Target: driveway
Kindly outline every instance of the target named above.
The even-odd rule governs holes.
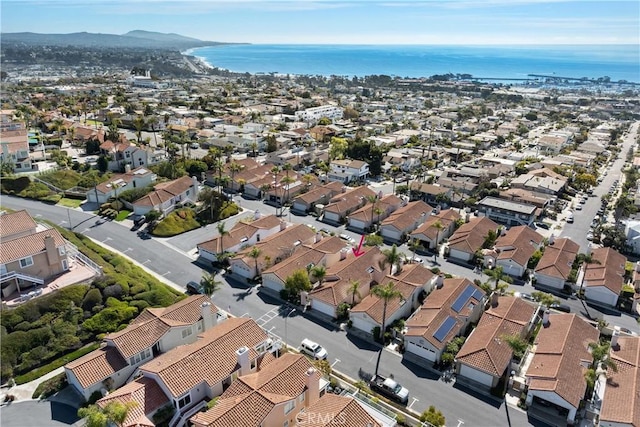
[[[77,415],[77,408],[64,403],[54,401],[42,400],[31,400],[11,403],[0,408],[0,424],[3,427],[58,427],[81,426],[82,422]]]

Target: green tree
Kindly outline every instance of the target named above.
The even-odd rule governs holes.
[[[122,403],[118,401],[109,402],[103,409],[97,405],[92,405],[78,409],[78,416],[82,418],[86,418],[86,427],[107,427],[114,424],[118,426],[122,425],[126,419],[129,411],[138,406],[137,402],[129,401],[131,402]]]
[[[205,271],[202,276],[200,283],[203,289],[203,293],[210,298],[216,292],[221,288],[222,282],[217,280],[216,279],[215,275]]]
[[[395,299],[402,299],[402,295],[393,282],[389,281],[386,285],[379,285],[375,286],[371,289],[370,293],[383,301],[383,306],[382,321],[380,329],[380,339],[384,346],[384,338],[387,310],[388,303]],[[378,374],[379,366],[383,349],[382,347],[378,353],[374,376]]]
[[[437,261],[437,258],[439,250],[439,236],[440,232],[444,229],[444,226],[440,220],[436,220],[432,226],[434,228],[437,230],[436,234],[436,238],[434,242],[434,261]]]
[[[293,272],[290,276],[286,278],[285,283],[285,289],[290,296],[297,296],[303,291],[310,291],[312,287],[307,271],[305,269],[301,269]]]
[[[350,280],[348,289],[349,295],[350,293],[352,297],[352,301],[351,306],[355,306],[355,303],[356,297],[361,298],[361,295],[359,291],[360,283],[358,280]]]
[[[419,418],[421,422],[426,422],[435,427],[445,427],[445,418],[441,411],[436,409],[434,405],[430,405],[428,409],[421,414]]]
[[[220,254],[224,254],[225,251],[224,247],[223,240],[225,236],[229,235],[229,231],[226,229],[226,225],[225,222],[219,222],[216,226],[219,235],[220,241]]]
[[[138,115],[133,121],[132,123],[136,131],[136,135],[138,144],[140,144],[142,139],[141,137],[142,131],[144,128],[146,124],[145,120],[143,116]]]
[[[332,137],[330,142],[329,155],[329,160],[343,159],[348,148],[348,143],[346,139],[336,137]]]
[[[365,238],[364,244],[367,246],[381,246],[384,242],[382,237],[378,235],[374,234],[367,234]]]
[[[254,246],[248,253],[247,255],[252,258],[254,258],[256,275],[259,277],[260,273],[258,265],[258,259],[260,256],[262,252],[257,246]]]
[[[548,307],[559,302],[559,299],[552,295],[552,294],[539,291],[536,291],[532,293],[532,298],[543,306]]]
[[[318,281],[320,286],[321,286],[327,273],[326,267],[325,266],[320,264],[321,265],[316,265],[311,268],[310,271],[313,277]]]
[[[485,274],[495,280],[495,288],[497,289],[501,280],[508,283],[512,283],[512,278],[505,273],[503,266],[497,266],[492,269],[488,269],[484,270],[484,274]]]
[[[513,355],[517,360],[521,360],[528,347],[528,342],[519,335],[517,334],[506,334],[499,337],[509,346],[513,353]]]
[[[394,244],[391,248],[383,251],[384,259],[384,264],[390,266],[389,274],[392,275],[394,266],[399,266],[402,258],[401,254],[398,250],[397,246]]]

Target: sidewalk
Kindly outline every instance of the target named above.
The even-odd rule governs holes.
[[[15,401],[36,400],[32,398],[32,396],[39,384],[51,378],[64,372],[64,367],[60,367],[43,376],[32,381],[21,385],[14,385],[13,387],[3,388],[0,391],[0,402],[4,402],[5,396],[10,395],[15,396]]]

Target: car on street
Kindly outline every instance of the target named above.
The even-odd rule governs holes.
[[[408,401],[409,390],[402,386],[391,377],[384,377],[380,375],[375,375],[370,382],[370,388],[377,393],[400,404],[406,404]]]
[[[327,234],[327,235],[331,234],[331,231],[329,229],[325,228],[321,228],[319,231],[322,233]]]
[[[550,229],[551,225],[547,223],[543,222],[535,222],[535,226],[544,229]]]
[[[554,303],[549,306],[549,308],[554,310],[563,312],[568,313],[572,312],[571,311],[571,307],[565,304],[558,303]]]
[[[581,211],[582,209],[582,205],[580,204],[578,204],[575,209],[578,211]]]
[[[300,352],[309,356],[317,360],[325,360],[327,357],[327,351],[321,346],[317,343],[311,340],[304,338],[299,349]]]
[[[425,261],[421,258],[415,255],[414,256],[406,258],[407,262],[412,263],[418,263],[423,264],[424,262]]]
[[[186,293],[194,295],[199,294],[204,294],[204,290],[203,286],[199,283],[194,281],[189,281],[186,286]]]
[[[350,243],[354,243],[355,241],[355,239],[346,234],[343,233],[339,235],[339,238],[346,241]]]
[[[589,233],[586,235],[586,239],[589,241],[592,241],[594,237],[593,234],[594,233]]]

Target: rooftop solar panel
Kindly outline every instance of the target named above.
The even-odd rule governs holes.
[[[476,289],[472,285],[468,285],[464,290],[458,297],[452,305],[451,307],[455,312],[459,312],[464,306],[469,299],[473,294]]]
[[[448,316],[442,323],[438,329],[432,336],[440,342],[444,342],[443,341],[450,332],[456,323],[456,319],[450,316]]]

